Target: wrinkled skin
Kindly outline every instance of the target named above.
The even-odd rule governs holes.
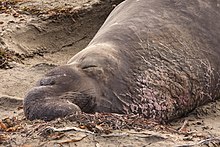
[[[174,119],[184,115],[200,105],[214,100],[220,97],[219,85],[220,78],[219,73],[220,57],[220,5],[218,0],[126,0],[114,9],[98,32],[88,46],[83,50],[70,59],[66,65],[56,68],[47,74],[38,83],[27,95],[24,101],[24,111],[27,118],[31,120],[36,119],[52,120],[53,119],[82,111],[90,113],[99,112],[110,112],[126,114],[131,113],[140,114],[159,121],[166,121]]]

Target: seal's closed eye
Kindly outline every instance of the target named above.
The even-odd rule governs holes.
[[[99,79],[101,77],[103,77],[104,72],[103,68],[95,65],[90,65],[82,67],[82,70],[85,71],[86,75],[90,76],[94,78]]]
[[[97,67],[99,66],[93,65],[87,65],[81,68],[84,70],[90,68]]]

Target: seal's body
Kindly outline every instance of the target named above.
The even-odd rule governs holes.
[[[26,117],[31,120],[36,119],[50,120],[59,117],[63,117],[69,114],[81,111],[92,113],[95,112],[110,112],[127,114],[130,113],[142,114],[147,118],[152,118],[159,121],[164,120],[170,120],[184,115],[198,106],[215,99],[220,96],[220,77],[219,73],[220,57],[220,5],[217,1],[203,0],[126,0],[119,5],[114,9],[98,32],[86,48],[71,58],[66,65],[56,68],[47,74],[38,82],[37,86],[28,93],[24,101],[24,109]]]

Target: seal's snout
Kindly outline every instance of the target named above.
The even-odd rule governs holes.
[[[39,86],[41,87],[36,87],[31,90],[27,95],[24,100],[24,111],[26,118],[30,120],[39,119],[46,120],[44,121],[49,121],[60,117],[64,117],[71,114],[75,114],[81,112],[81,110],[77,105],[72,103],[65,99],[59,99],[59,97],[52,91],[53,89],[53,87],[47,86]]]
[[[86,86],[90,85],[87,79],[87,84],[82,84],[86,82],[85,76],[82,76],[82,73],[79,72],[77,68],[71,68],[67,66],[62,66],[57,68],[56,68],[51,71],[42,78],[42,79],[38,81],[36,87],[32,88],[27,95],[24,100],[24,112],[27,119],[31,120],[38,119],[42,119],[47,121],[55,119],[55,118],[64,117],[68,115],[77,113],[82,111],[91,110],[94,106],[94,101],[93,103],[94,98],[88,94],[83,93],[91,88]],[[87,92],[90,93],[91,89]]]

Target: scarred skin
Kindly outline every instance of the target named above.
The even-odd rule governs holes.
[[[24,101],[24,109],[25,115],[29,120],[37,119],[50,120],[82,111],[87,113],[102,112],[108,112],[124,114],[134,113],[143,115],[147,118],[151,118],[160,121],[168,121],[182,116],[199,106],[219,98],[220,94],[220,78],[219,74],[220,70],[220,6],[219,1],[209,0],[126,0],[119,5],[114,9],[98,32],[86,48],[71,58],[67,64],[56,68],[51,71],[43,77],[33,89],[29,91]]]

